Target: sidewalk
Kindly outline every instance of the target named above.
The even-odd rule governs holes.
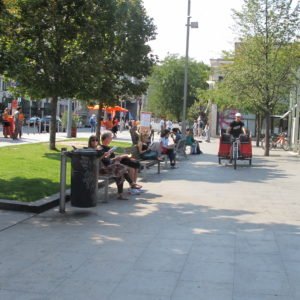
[[[0,299],[82,299],[177,300],[199,299],[210,300],[300,300],[300,200],[300,164],[299,157],[289,155],[282,151],[272,152],[272,157],[263,157],[261,149],[256,149],[252,168],[246,162],[235,171],[231,166],[218,166],[216,153],[218,145],[217,139],[210,144],[202,143],[201,148],[204,154],[199,156],[190,156],[189,160],[179,163],[179,169],[165,170],[159,175],[153,173],[143,185],[147,192],[138,196],[131,196],[129,201],[114,201],[112,192],[110,202],[91,209],[78,209],[68,206],[66,215],[60,215],[56,209],[37,215],[0,211],[0,252]]]
[[[28,134],[24,132],[21,139],[17,140],[13,140],[9,138],[4,138],[2,133],[0,133],[0,147],[7,146],[26,144],[42,142],[49,142],[49,133],[40,133],[42,134],[32,132]],[[122,132],[118,132],[117,136],[116,141],[122,141],[131,142],[131,140],[130,135],[128,131],[124,131]],[[90,132],[90,128],[79,128],[77,134],[77,138],[88,138],[92,133]],[[56,141],[64,140],[68,139],[67,137],[67,133],[65,132],[63,133],[61,132],[56,134]],[[72,139],[74,138],[69,138]]]

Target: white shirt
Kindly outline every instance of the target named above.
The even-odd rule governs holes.
[[[168,147],[168,145],[169,139],[167,138],[162,137],[161,139],[160,137],[160,144],[161,142],[163,147]]]
[[[172,128],[172,121],[168,120],[170,121],[167,121],[167,128]]]
[[[165,125],[165,121],[163,120],[160,121],[160,126],[164,126]]]

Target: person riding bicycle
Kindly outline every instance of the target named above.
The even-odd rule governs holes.
[[[236,113],[235,116],[235,120],[230,123],[228,129],[227,128],[227,133],[232,135],[234,139],[238,139],[241,134],[242,134],[246,135],[246,130],[244,126],[244,124],[241,120],[241,115],[240,113]],[[230,156],[232,159],[232,148],[231,146],[230,152]],[[240,147],[240,143],[238,142],[239,147]]]

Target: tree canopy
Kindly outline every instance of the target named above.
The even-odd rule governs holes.
[[[288,95],[290,90],[294,83],[296,69],[299,65],[299,45],[297,38],[299,31],[300,22],[299,15],[299,0],[296,4],[289,0],[244,0],[244,4],[241,11],[234,11],[234,15],[240,39],[235,51],[232,55],[234,63],[224,66],[224,80],[221,85],[224,95],[230,95],[234,103],[239,105],[249,111],[260,112],[266,118],[266,139],[269,140],[270,116],[282,101]],[[269,150],[266,146],[265,155],[269,155]]]
[[[116,94],[137,92],[137,85],[133,85],[127,76],[134,76],[139,79],[150,73],[154,59],[148,56],[151,50],[145,43],[155,36],[155,28],[151,19],[147,16],[140,0],[93,0],[89,1],[79,0],[6,0],[0,16],[0,23],[5,29],[0,34],[0,50],[1,68],[0,72],[8,78],[18,82],[18,92],[23,93],[35,98],[51,98],[52,123],[50,137],[50,148],[55,149],[56,109],[58,98],[74,98],[88,100],[101,100],[107,102],[112,99],[116,99]],[[145,89],[144,85],[140,83],[139,87]]]
[[[164,116],[173,119],[182,120],[183,100],[184,70],[185,62],[185,58],[174,55],[170,55],[163,60],[160,64],[154,67],[152,75],[148,78],[149,86],[149,90],[148,97],[149,101],[148,106],[150,110],[159,116]],[[198,94],[197,90],[200,89],[204,90],[208,88],[208,84],[206,82],[209,76],[209,67],[203,63],[200,63],[190,58],[189,65],[187,108],[189,108],[194,102],[198,100]]]

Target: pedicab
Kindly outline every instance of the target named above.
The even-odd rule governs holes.
[[[236,169],[238,160],[248,160],[251,167],[252,163],[252,139],[250,136],[246,135],[240,135],[239,138],[235,138],[229,134],[223,133],[222,133],[220,137],[219,144],[218,159],[220,165],[222,160],[228,160],[233,163],[234,169]],[[232,147],[232,152],[231,150]]]

